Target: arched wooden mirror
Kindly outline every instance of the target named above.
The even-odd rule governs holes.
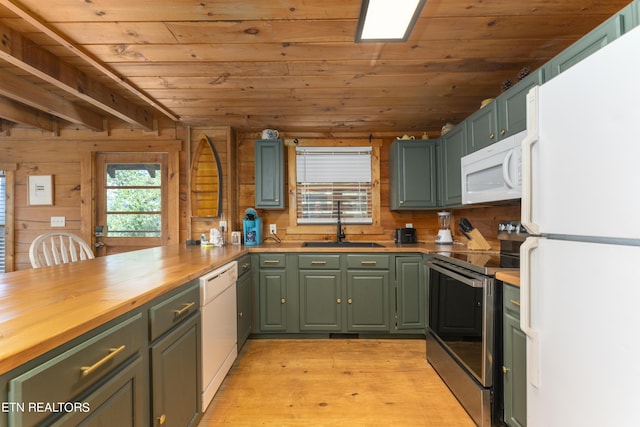
[[[220,216],[222,209],[222,174],[220,160],[212,140],[206,134],[202,134],[195,149],[191,166],[191,215],[195,217],[215,217]]]

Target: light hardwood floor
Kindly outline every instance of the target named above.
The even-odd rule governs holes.
[[[276,426],[433,426],[442,427],[475,425],[425,359],[425,340],[334,339],[310,340],[255,340],[248,341],[201,421],[198,427],[267,425]]]

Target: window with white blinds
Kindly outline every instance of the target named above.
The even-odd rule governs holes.
[[[361,224],[372,224],[372,188],[371,147],[296,147],[296,182],[297,224],[324,224],[337,222],[338,208],[338,201],[340,201],[340,214],[342,223]]]

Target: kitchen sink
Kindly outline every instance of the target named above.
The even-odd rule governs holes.
[[[333,248],[367,248],[382,247],[384,246],[374,242],[363,242],[351,241],[353,242],[345,241],[340,242],[334,241],[312,241],[310,242],[305,242],[301,245],[304,247]]]

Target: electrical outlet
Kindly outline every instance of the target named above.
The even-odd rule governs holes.
[[[54,216],[50,217],[50,226],[53,227],[65,227],[66,223],[66,218],[63,216]]]
[[[411,223],[406,223],[405,226],[407,228],[413,228],[413,224]]]
[[[270,234],[275,234],[277,233],[276,224],[270,224],[269,226],[269,230]]]

